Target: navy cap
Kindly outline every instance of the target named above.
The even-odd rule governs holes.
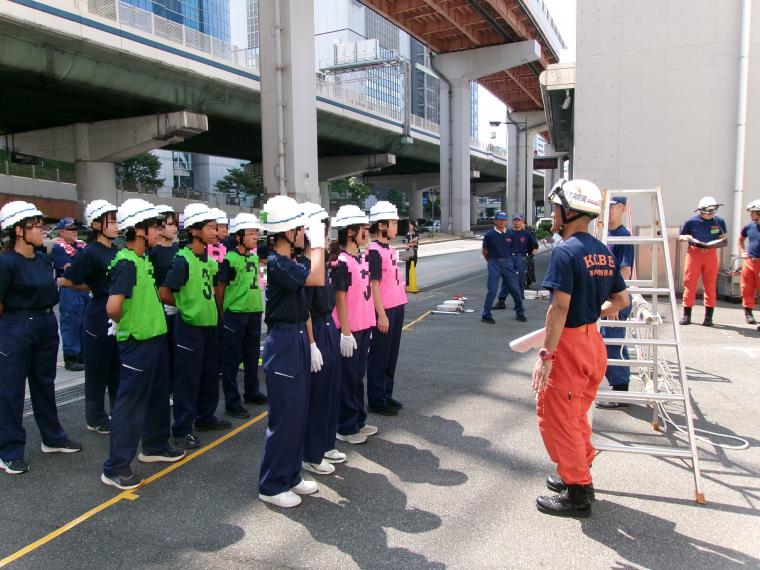
[[[495,213],[494,218],[496,220],[507,220],[508,218],[507,214],[504,210],[500,210]]]
[[[627,197],[623,196],[615,196],[611,198],[610,203],[612,205],[620,204],[625,205],[627,205]]]
[[[513,221],[518,220],[524,221],[524,216],[521,214],[515,214],[512,219]]]
[[[59,230],[77,227],[79,225],[72,217],[66,217],[59,220],[55,226],[55,229]]]

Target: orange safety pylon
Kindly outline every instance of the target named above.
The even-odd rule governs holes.
[[[416,263],[412,260],[409,272],[409,282],[407,283],[406,290],[409,293],[418,293],[419,291],[417,287],[416,278]]]

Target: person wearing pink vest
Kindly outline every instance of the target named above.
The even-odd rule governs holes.
[[[368,436],[377,434],[377,427],[366,424],[367,413],[364,400],[364,388],[363,379],[366,371],[371,332],[376,323],[376,318],[370,286],[368,262],[358,249],[367,242],[368,218],[358,206],[346,205],[339,209],[331,224],[338,229],[338,240],[341,250],[331,272],[332,281],[336,296],[336,306],[333,316],[336,326],[341,328],[340,351],[342,356],[341,371],[341,402],[336,439],[356,445],[366,442]]]
[[[405,309],[407,302],[404,277],[399,269],[398,257],[395,248],[388,242],[397,236],[398,213],[396,206],[386,201],[378,201],[370,210],[370,232],[378,237],[367,248],[367,254],[374,307],[377,315],[377,326],[373,329],[368,360],[367,379],[367,389],[368,407],[370,412],[388,416],[395,416],[402,407],[401,403],[392,397]]]

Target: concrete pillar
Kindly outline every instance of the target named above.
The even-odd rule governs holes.
[[[440,85],[440,117],[441,133],[440,156],[441,224],[443,231],[459,234],[470,234],[470,121],[471,117],[470,82],[484,76],[540,59],[540,46],[536,41],[530,40],[503,45],[454,52],[434,56],[433,67],[442,78]]]
[[[319,190],[320,198],[319,202],[326,211],[330,214],[330,198],[329,181],[319,181]]]
[[[101,162],[77,161],[75,164],[75,177],[77,189],[77,197],[79,201],[87,203],[97,199],[105,199],[113,203],[117,203],[117,193],[115,183],[115,164],[110,162]]]
[[[477,224],[479,205],[479,198],[476,194],[472,193],[470,196],[470,215],[469,220],[471,226]]]
[[[412,180],[409,192],[409,217],[416,220],[424,217],[423,214],[423,189],[418,189],[416,181]]]
[[[262,123],[263,183],[266,194],[286,193],[299,201],[320,202],[319,178],[318,173],[315,60],[315,43],[303,40],[314,36],[314,0],[269,0],[260,4],[259,12],[261,93]]]

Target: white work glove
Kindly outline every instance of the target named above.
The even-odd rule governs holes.
[[[319,220],[312,220],[305,229],[305,235],[309,240],[311,249],[325,249],[325,223]]]
[[[175,315],[178,313],[178,309],[175,306],[169,305],[164,304],[163,307],[164,311],[167,316]]]
[[[354,337],[352,334],[346,336],[341,333],[340,344],[340,351],[342,356],[348,358],[352,357],[354,351],[358,346]]]
[[[311,372],[316,373],[320,371],[324,363],[323,358],[321,352],[317,346],[315,342],[310,343],[311,363]]]
[[[115,336],[115,335],[118,330],[118,323],[113,321],[114,320],[110,319],[108,321],[109,327],[107,331],[107,335],[110,336]]]

